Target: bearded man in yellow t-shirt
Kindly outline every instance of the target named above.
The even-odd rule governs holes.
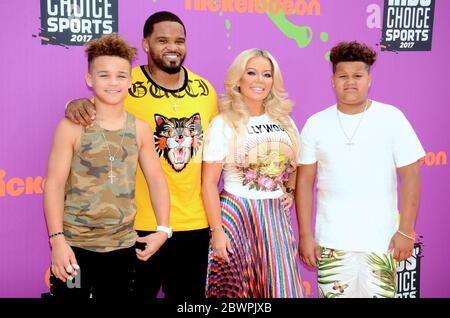
[[[137,212],[135,226],[139,236],[143,237],[155,231],[165,231],[170,239],[147,261],[137,260],[134,291],[137,298],[155,299],[161,286],[166,299],[197,299],[204,298],[209,240],[209,227],[201,196],[201,173],[202,149],[205,133],[210,121],[217,113],[217,95],[211,83],[182,66],[186,53],[186,29],[179,17],[170,12],[160,11],[150,16],[145,23],[142,44],[148,58],[148,64],[135,67],[132,71],[133,80],[125,104],[125,110],[148,122],[154,132],[154,141],[169,187],[171,196],[170,227],[159,226],[156,222],[152,202],[142,171],[138,170],[136,184],[136,198]],[[75,122],[87,126],[91,125],[95,119],[95,107],[88,99],[80,99],[69,102],[66,112],[66,117]],[[138,259],[148,256],[145,244],[142,250],[137,252]]]

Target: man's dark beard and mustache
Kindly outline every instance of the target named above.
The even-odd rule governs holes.
[[[179,64],[177,65],[170,63],[168,66],[163,60],[163,59],[156,56],[150,50],[150,54],[155,65],[160,69],[169,74],[175,74],[179,72],[180,72],[181,68],[186,57],[186,53],[181,59]]]

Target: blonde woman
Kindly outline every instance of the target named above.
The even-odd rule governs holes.
[[[206,292],[206,297],[217,297],[238,298],[246,297],[257,298],[303,297],[303,293],[299,269],[300,262],[292,229],[289,209],[292,205],[295,180],[295,170],[299,147],[298,130],[289,115],[292,109],[292,103],[287,98],[278,64],[268,51],[257,49],[249,49],[239,54],[229,68],[225,83],[226,91],[220,106],[220,113],[212,122],[208,131],[203,155],[202,186],[203,199],[210,225],[211,235]],[[223,171],[224,188],[219,195],[218,184]]]

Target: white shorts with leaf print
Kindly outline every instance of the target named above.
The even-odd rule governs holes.
[[[365,252],[350,252],[321,247],[321,258],[318,264],[318,285],[320,298],[394,298],[396,291],[396,277],[397,261],[394,260],[392,254]]]

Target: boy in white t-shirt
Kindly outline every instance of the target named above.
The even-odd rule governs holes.
[[[411,256],[415,241],[414,225],[418,206],[420,181],[418,160],[426,154],[412,127],[401,111],[392,106],[369,100],[367,96],[371,83],[370,68],[376,58],[376,53],[365,45],[355,42],[343,42],[333,48],[330,57],[333,67],[332,83],[336,93],[337,104],[311,116],[307,121],[301,133],[301,151],[297,181],[296,203],[300,238],[299,247],[301,259],[305,264],[318,268],[319,297],[395,297],[397,261],[402,261]],[[313,190],[317,176],[317,204],[315,236],[312,229]],[[397,172],[400,178],[400,225],[397,221]]]

